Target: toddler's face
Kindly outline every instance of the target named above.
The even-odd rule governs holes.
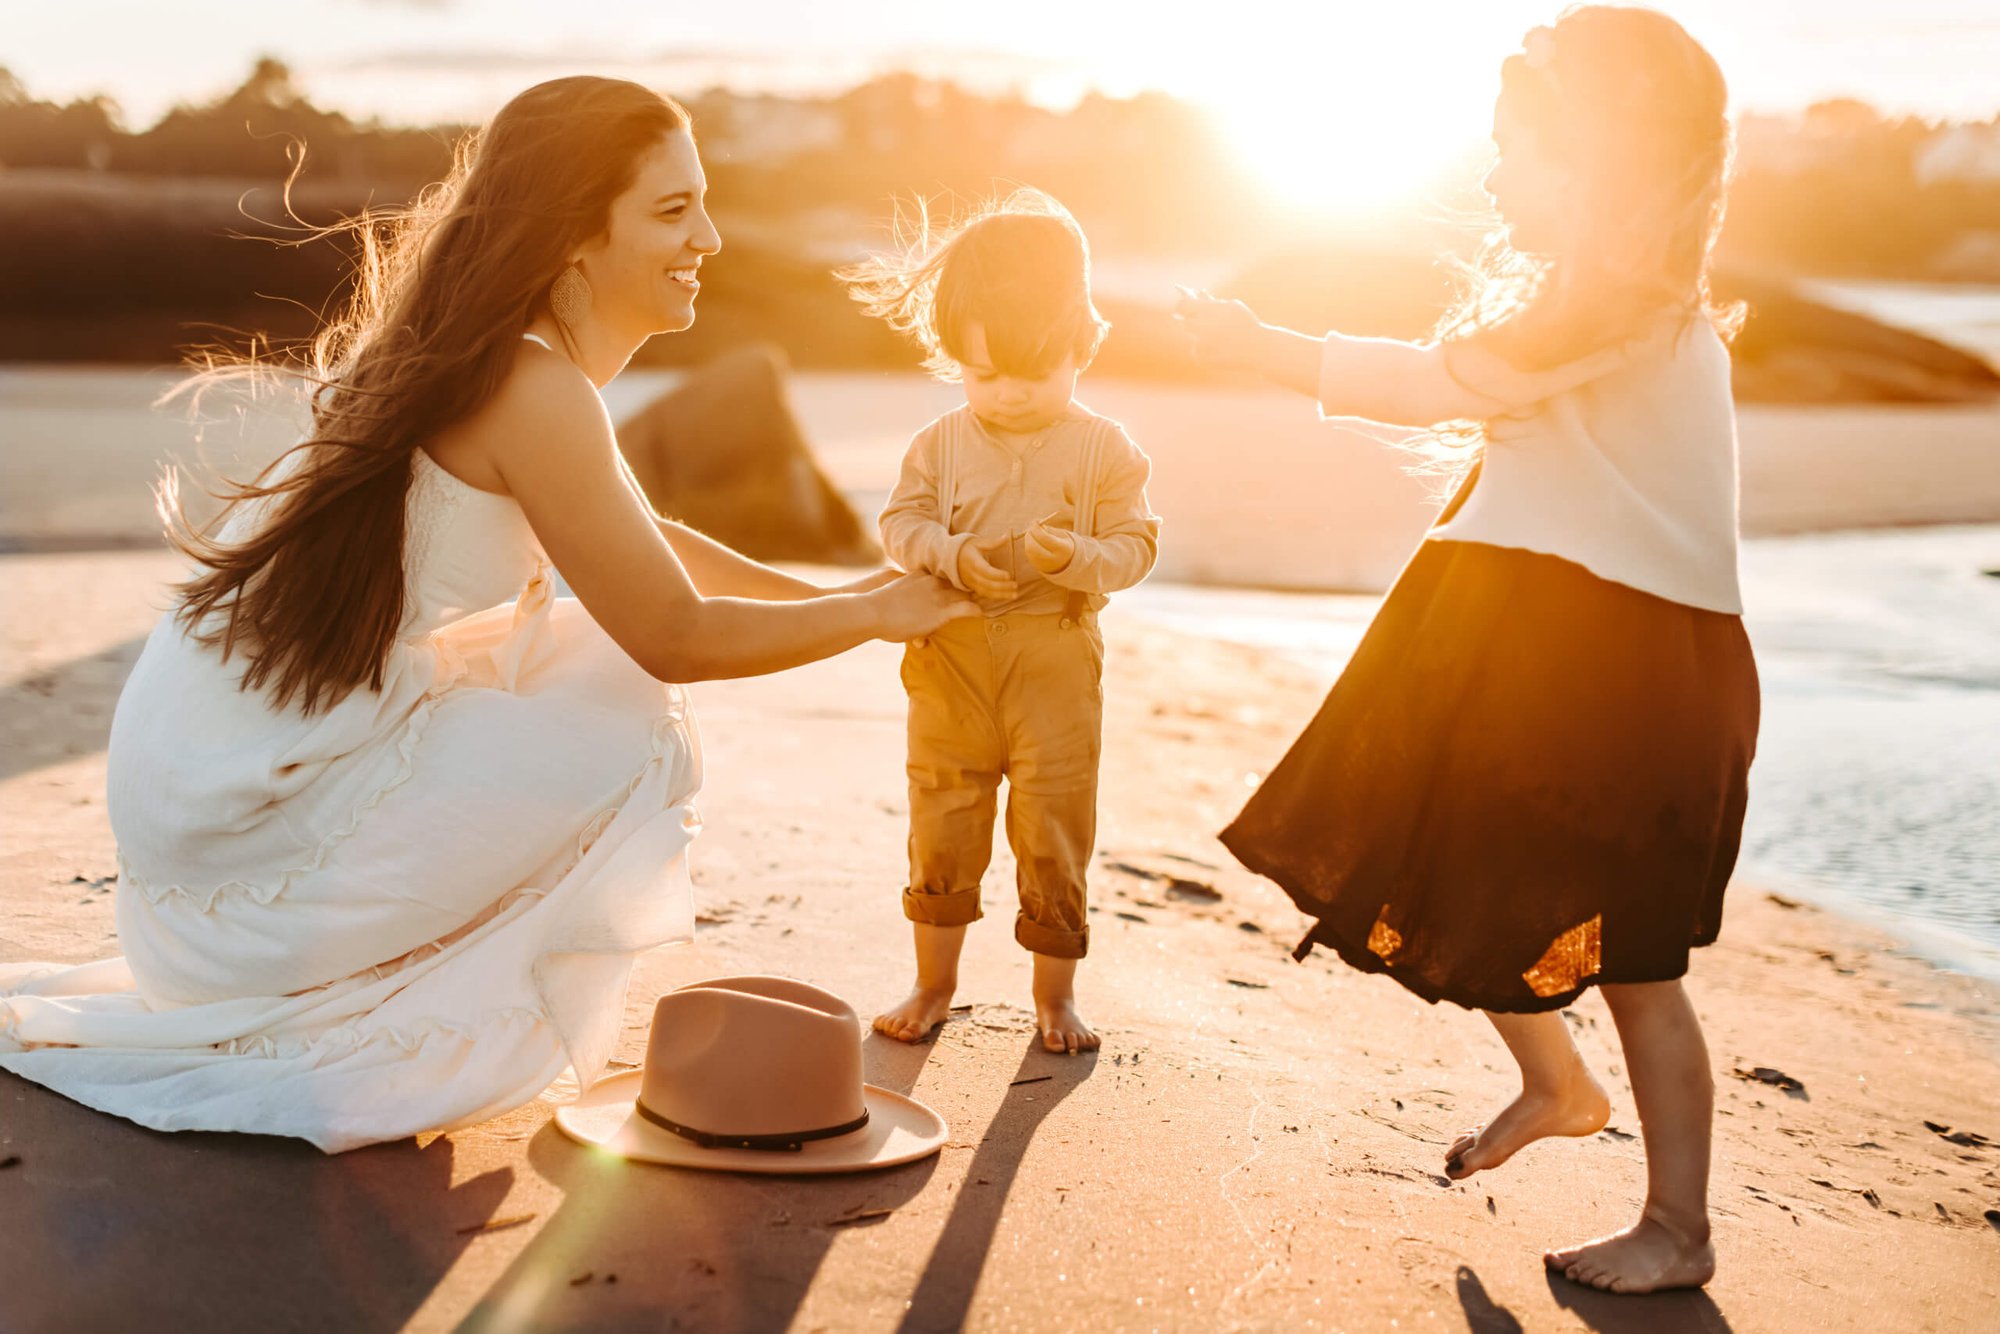
[[[1504,101],[1496,108],[1492,134],[1499,154],[1482,183],[1508,228],[1510,243],[1520,252],[1545,254],[1561,251],[1570,183],[1568,173],[1552,159],[1535,134],[1509,115]]]
[[[1009,433],[1029,433],[1049,426],[1067,410],[1073,398],[1079,370],[1074,355],[1067,355],[1044,376],[1033,378],[1001,374],[991,365],[984,328],[977,321],[966,325],[961,341],[965,355],[959,364],[967,403],[987,427]]]

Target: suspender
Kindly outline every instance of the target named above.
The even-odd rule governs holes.
[[[1110,426],[1106,420],[1093,417],[1089,423],[1080,462],[1072,522],[1073,532],[1083,536],[1093,536],[1102,459]],[[936,492],[940,519],[949,534],[954,504],[961,432],[971,429],[967,413],[953,413],[947,417],[939,438],[936,465]],[[1087,608],[1087,595],[1079,590],[1069,590],[1062,615],[1070,621],[1079,621]]]
[[[963,425],[960,414],[954,413],[944,419],[944,428],[940,433],[936,466],[936,488],[940,520],[950,534],[955,495],[958,434]]]

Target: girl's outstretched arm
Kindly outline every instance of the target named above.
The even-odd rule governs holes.
[[[1318,400],[1323,415],[1361,418],[1398,425],[1429,425],[1438,421],[1491,416],[1506,409],[1502,403],[1467,390],[1447,370],[1443,348],[1385,339],[1353,338],[1335,333],[1319,339],[1262,322],[1246,304],[1184,290],[1175,312],[1203,360],[1228,368],[1251,371]]]
[[[1190,337],[1199,358],[1214,365],[1257,373],[1276,383],[1309,396],[1317,396],[1322,348],[1321,340],[1280,327],[1264,324],[1247,305],[1180,288],[1181,297],[1174,314]]]
[[[1613,348],[1542,371],[1521,372],[1490,351],[1463,344],[1424,344],[1330,333],[1318,339],[1262,323],[1245,304],[1184,291],[1175,311],[1204,361],[1253,372],[1316,398],[1324,416],[1362,418],[1387,424],[1425,426],[1452,420],[1485,419],[1525,409],[1614,369],[1626,356],[1623,348]]]

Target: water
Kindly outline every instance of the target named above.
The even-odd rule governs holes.
[[[2000,569],[2000,525],[1765,539],[1744,544],[1742,563],[1748,624],[1763,680],[1763,715],[1740,873],[1740,880],[1810,898],[1877,922],[1944,965],[2000,981],[2000,578],[1981,572]],[[1373,596],[1272,594],[1166,585],[1141,587],[1118,598],[1122,610],[1167,627],[1278,651],[1332,680],[1350,655],[1378,602]]]

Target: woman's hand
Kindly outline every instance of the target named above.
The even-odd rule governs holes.
[[[1256,343],[1264,327],[1254,312],[1241,301],[1223,301],[1204,291],[1177,288],[1181,295],[1174,308],[1174,316],[1189,337],[1196,355],[1203,361],[1226,367],[1249,368],[1256,366]]]
[[[932,575],[908,574],[866,596],[879,621],[875,637],[895,643],[928,636],[952,620],[983,614],[978,604],[945,581]]]

